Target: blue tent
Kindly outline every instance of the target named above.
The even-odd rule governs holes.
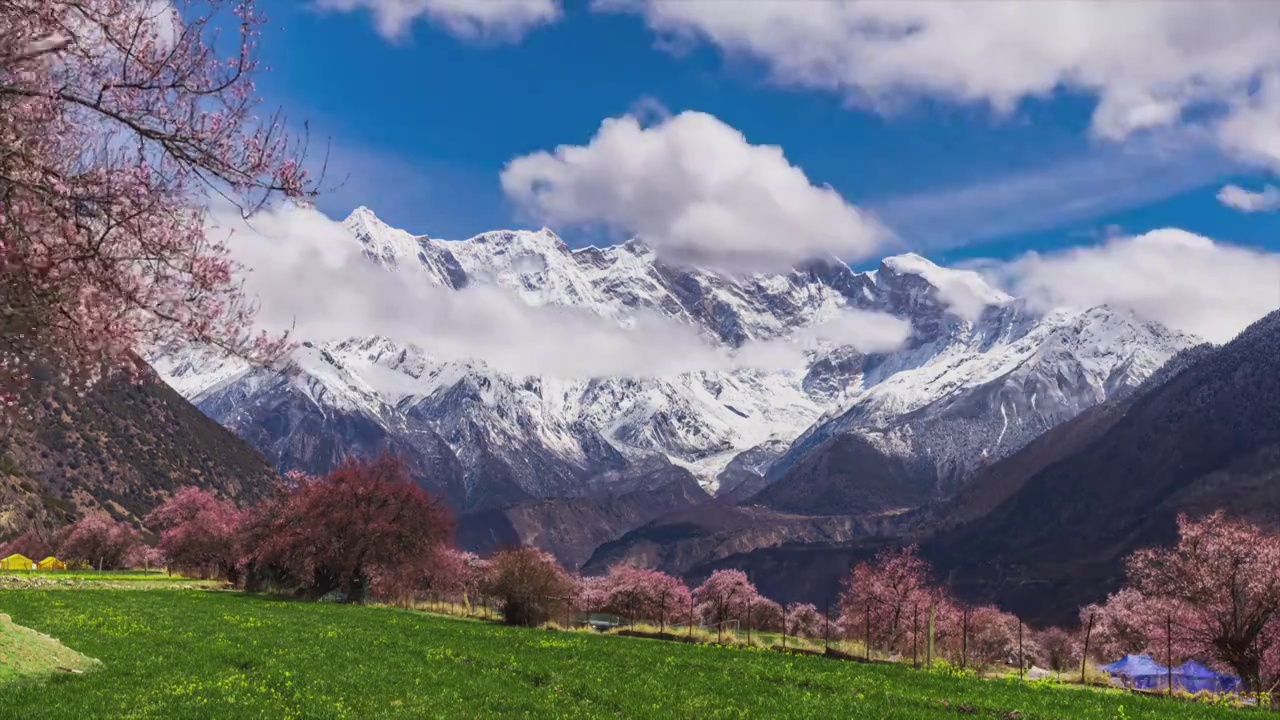
[[[1099,668],[1115,677],[1119,677],[1128,685],[1135,688],[1144,689],[1154,689],[1165,683],[1169,669],[1153,660],[1148,654],[1127,655],[1122,659]]]
[[[1218,673],[1207,667],[1193,660],[1189,660],[1174,669],[1175,686],[1180,686],[1191,692],[1206,690],[1213,692],[1230,692],[1238,689],[1241,683],[1238,677]]]

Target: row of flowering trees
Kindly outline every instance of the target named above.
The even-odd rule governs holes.
[[[56,556],[73,565],[105,570],[112,570],[130,567],[161,567],[165,560],[158,550],[143,543],[142,537],[135,528],[125,523],[114,521],[104,515],[91,515],[52,534],[32,530],[0,546],[0,557],[18,553],[36,560],[50,556]]]
[[[935,656],[973,665],[988,665],[1021,659],[1058,671],[1081,669],[1086,659],[1095,663],[1109,662],[1131,653],[1146,653],[1173,666],[1191,658],[1240,676],[1249,690],[1274,690],[1280,682],[1280,535],[1218,513],[1196,520],[1184,516],[1178,519],[1179,541],[1175,547],[1138,550],[1126,560],[1127,585],[1104,601],[1081,610],[1079,628],[1025,629],[1017,617],[990,606],[968,607],[931,581],[931,569],[913,548],[883,550],[874,561],[854,568],[839,602],[839,631],[850,638],[869,638],[871,647],[900,656],[923,653],[932,616]]]
[[[1219,512],[1201,520],[1179,518],[1179,541],[1176,547],[1147,549],[1134,553],[1127,562],[1128,585],[1102,602],[1082,609],[1081,623],[1089,632],[1089,655],[1098,658],[1115,658],[1127,653],[1145,652],[1169,664],[1193,657],[1236,673],[1250,690],[1275,690],[1280,683],[1280,534],[1265,532],[1250,523],[1230,518]]]
[[[1019,663],[1064,671],[1142,651],[1173,665],[1193,658],[1239,675],[1250,690],[1275,688],[1280,671],[1280,536],[1218,513],[1198,521],[1181,517],[1176,547],[1138,551],[1128,559],[1128,585],[1102,602],[1082,609],[1079,628],[1030,630],[1016,617],[992,606],[968,606],[933,581],[933,571],[914,546],[883,550],[871,561],[854,566],[833,609],[798,603],[785,608],[761,594],[741,570],[718,570],[692,590],[680,579],[655,570],[619,565],[601,577],[575,577],[544,551],[529,547],[508,548],[484,559],[451,547],[453,520],[441,503],[412,482],[396,459],[387,456],[370,462],[348,462],[322,478],[293,476],[277,493],[246,509],[197,488],[183,489],[144,520],[158,540],[151,548],[134,528],[101,516],[85,517],[48,540],[30,532],[0,549],[39,558],[58,551],[65,559],[104,569],[162,563],[187,574],[222,578],[252,590],[284,591],[315,598],[335,593],[357,603],[372,595],[395,603],[438,597],[494,607],[509,623],[533,626],[577,612],[614,614],[637,622],[776,632],[803,638],[861,640],[868,652],[920,662],[932,657],[971,667]]]

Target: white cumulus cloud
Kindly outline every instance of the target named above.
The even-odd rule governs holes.
[[[482,39],[516,41],[535,28],[554,22],[562,15],[560,0],[316,0],[316,6],[323,10],[349,12],[364,9],[372,14],[379,33],[391,40],[403,38],[416,20],[425,19],[442,27],[457,36],[467,39]]]
[[[1103,138],[1119,139],[1141,130],[1178,123],[1201,108],[1212,107],[1228,116],[1220,127],[1222,143],[1240,155],[1280,166],[1280,3],[1227,0],[1146,0],[1139,2],[1100,2],[1096,0],[1055,0],[1044,2],[942,2],[935,0],[757,0],[745,3],[716,0],[593,0],[597,11],[635,13],[666,40],[713,43],[729,55],[761,61],[775,82],[841,92],[857,102],[890,109],[913,96],[936,96],[963,102],[981,102],[1004,114],[1028,97],[1043,97],[1065,88],[1097,97],[1092,129]],[[1270,90],[1257,92],[1260,81]]]
[[[1267,185],[1260,191],[1251,191],[1233,184],[1222,187],[1217,194],[1217,198],[1222,204],[1246,213],[1263,212],[1269,212],[1280,209],[1280,189],[1272,185]]]
[[[696,328],[652,312],[635,312],[628,327],[584,309],[528,305],[511,291],[477,282],[460,291],[431,285],[412,271],[391,272],[368,261],[343,225],[314,210],[290,207],[260,212],[247,224],[234,212],[213,212],[210,217],[210,236],[226,239],[230,254],[246,268],[245,291],[259,302],[258,325],[275,332],[292,328],[294,339],[321,342],[376,335],[418,345],[438,360],[479,360],[498,370],[517,376],[534,375],[573,379],[607,376],[660,377],[690,372],[747,368],[766,370],[795,369],[804,366],[803,352],[816,344],[850,345],[866,353],[898,349],[910,336],[911,324],[884,314],[848,310],[794,338],[750,343],[732,352],[700,334]]]
[[[1131,237],[1115,238],[1105,244],[1075,248],[1053,253],[1030,253],[1006,262],[984,262],[979,265],[990,278],[1018,296],[1027,297],[1042,307],[1111,305],[1216,343],[1228,341],[1253,321],[1280,307],[1280,255],[1220,242],[1178,229],[1162,229]]]
[[[804,259],[834,255],[846,260],[865,257],[889,237],[889,231],[870,214],[846,202],[833,188],[814,186],[801,169],[789,163],[780,147],[750,144],[742,133],[709,114],[687,111],[646,128],[633,114],[606,120],[587,145],[568,145],[512,159],[500,174],[503,191],[529,215],[549,225],[602,226],[637,235],[664,258],[673,262],[707,265],[735,271],[783,270]]]

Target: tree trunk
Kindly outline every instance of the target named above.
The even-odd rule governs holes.
[[[368,588],[368,582],[362,571],[358,570],[353,575],[347,597],[347,602],[358,604],[363,604],[367,596]]]

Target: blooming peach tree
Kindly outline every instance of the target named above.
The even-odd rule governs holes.
[[[1266,532],[1245,521],[1232,519],[1219,512],[1197,521],[1185,516],[1178,518],[1179,542],[1175,547],[1140,550],[1129,558],[1127,570],[1131,588],[1149,600],[1148,620],[1157,626],[1148,636],[1157,647],[1167,632],[1185,655],[1205,654],[1233,668],[1251,689],[1260,686],[1262,666],[1277,638],[1273,628],[1280,619],[1280,535]]]
[[[254,305],[243,296],[224,243],[206,231],[206,211],[212,196],[248,215],[278,199],[305,200],[316,193],[304,167],[305,141],[287,133],[282,115],[261,116],[253,80],[259,69],[255,44],[264,21],[253,0],[0,0],[0,383],[10,405],[36,367],[53,366],[65,377],[91,380],[110,372],[135,369],[136,354],[196,341],[254,358],[269,358],[284,348],[284,339],[253,332]]]

